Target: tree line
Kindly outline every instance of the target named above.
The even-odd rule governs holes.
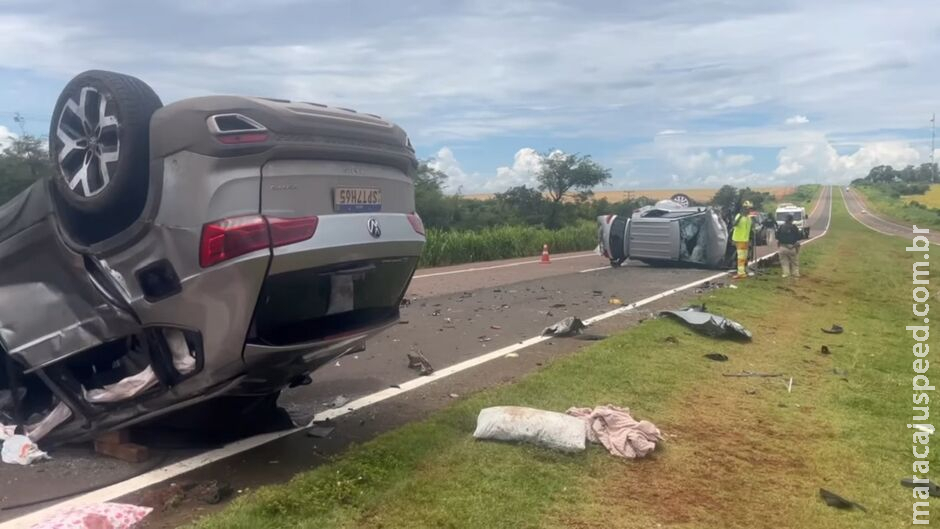
[[[932,183],[939,183],[937,163],[924,163],[919,166],[908,165],[903,169],[898,170],[889,165],[880,165],[873,167],[865,177],[853,180],[852,185],[866,185],[875,187],[889,195],[895,197],[903,195],[914,195],[926,193]]]
[[[611,178],[611,171],[597,163],[588,155],[562,153],[557,151],[542,153],[543,162],[534,187],[522,186],[512,187],[488,200],[477,200],[444,193],[447,175],[431,167],[428,161],[421,162],[414,179],[416,207],[428,227],[449,230],[476,230],[492,226],[522,225],[557,229],[584,221],[593,222],[599,215],[614,214],[628,216],[637,209],[656,202],[644,196],[617,202],[602,199],[594,200],[592,189],[608,183]],[[0,152],[0,206],[38,179],[52,175],[54,170],[43,139],[28,134],[13,138],[8,146]],[[717,191],[709,204],[727,210],[735,210],[743,200],[750,200],[759,209],[772,199],[771,194],[725,186]]]

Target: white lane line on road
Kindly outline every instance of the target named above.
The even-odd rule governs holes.
[[[586,273],[603,270],[609,269],[612,267],[608,265],[608,266],[593,268],[588,269],[579,271],[579,273]]]
[[[864,222],[852,212],[849,202],[844,189],[840,187],[840,193],[847,211],[851,217],[855,220],[860,224],[876,232],[882,234],[895,237],[901,236],[900,234],[887,232],[874,227],[871,225]]]
[[[247,451],[304,430],[306,426],[290,430],[261,435],[235,442],[220,448],[145,473],[120,483],[85,494],[1,524],[0,529],[26,529],[42,521],[61,509],[111,501],[227,458]],[[416,378],[400,384],[400,388],[388,388],[347,403],[343,409],[332,409],[317,414],[311,422],[338,418],[358,410],[386,400],[482,364],[551,339],[552,337],[536,336],[523,341],[441,369],[429,376]],[[605,320],[707,282],[726,276],[731,272],[720,272],[595,316],[584,321],[588,325]],[[826,227],[823,232],[804,242],[809,244],[827,234],[831,220],[832,201],[830,192],[829,208],[830,214]],[[756,260],[758,261],[769,258],[778,252],[773,252]]]
[[[534,264],[540,264],[539,260],[528,261],[481,267],[473,267],[459,270],[431,273],[419,275],[415,275],[412,279],[420,279],[434,277],[451,275],[463,273],[484,271],[505,268]],[[595,252],[589,253],[551,258],[552,261],[561,261],[573,259],[578,259],[597,255]]]

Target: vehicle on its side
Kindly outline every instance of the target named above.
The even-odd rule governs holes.
[[[793,223],[801,232],[803,238],[808,238],[810,235],[810,229],[807,216],[804,207],[795,205],[791,203],[780,203],[775,212],[775,219],[778,227],[784,224],[787,215],[793,215]]]
[[[671,200],[662,200],[654,205],[640,208],[629,217],[614,215],[598,216],[598,252],[609,260],[612,267],[619,267],[629,259],[657,266],[678,265],[719,269],[726,269],[733,266],[736,258],[736,250],[730,237],[731,229],[731,219],[727,218],[716,208],[704,206],[685,206]],[[753,221],[752,242],[749,248],[749,260],[753,260],[755,247],[766,245],[768,226],[774,223],[762,213],[756,213]]]
[[[715,268],[729,267],[734,254],[729,254],[729,239],[727,227],[716,209],[708,207],[685,207],[670,200],[663,200],[654,205],[640,208],[629,217],[614,215],[598,216],[600,252],[608,259],[613,267],[620,267],[628,258],[651,264],[683,263],[688,265]]]
[[[378,116],[314,103],[239,96],[196,97],[167,105],[140,79],[112,72],[88,71],[69,81],[54,108],[49,137],[55,176],[38,182],[0,208],[0,398],[1,423],[15,420],[43,442],[78,441],[220,396],[239,396],[269,400],[285,387],[310,383],[309,372],[352,350],[361,348],[365,339],[399,320],[399,305],[414,273],[425,240],[423,224],[415,211],[413,179],[417,166],[414,150],[404,130]]]

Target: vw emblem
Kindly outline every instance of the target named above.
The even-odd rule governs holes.
[[[368,220],[367,224],[367,228],[370,235],[375,238],[379,238],[381,235],[381,229],[379,223],[377,219],[373,217]]]

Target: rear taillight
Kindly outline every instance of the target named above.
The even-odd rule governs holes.
[[[425,228],[421,219],[419,215],[415,212],[416,213],[409,213],[407,216],[409,222],[413,228],[415,232],[422,236],[426,235]]]
[[[243,133],[241,134],[229,134],[217,136],[218,141],[222,143],[231,145],[236,144],[243,144],[262,143],[268,140],[268,133]]]
[[[267,218],[257,215],[225,219],[204,225],[201,237],[199,255],[200,266],[204,268],[258,250],[290,244],[311,238],[315,233],[318,222],[318,217],[286,218]]]
[[[294,243],[309,239],[315,234],[318,224],[318,217],[312,215],[311,217],[291,218],[280,218],[268,217],[272,246],[277,247]]]

